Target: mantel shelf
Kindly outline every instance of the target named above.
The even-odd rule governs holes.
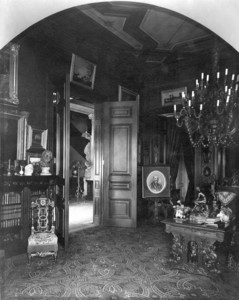
[[[24,187],[28,187],[31,189],[42,188],[46,187],[46,189],[49,185],[53,185],[57,183],[56,182],[57,176],[53,175],[45,176],[21,176],[15,175],[11,176],[3,175],[4,176],[0,176],[0,189],[2,189],[5,191],[9,189],[14,190],[20,190],[24,188]]]

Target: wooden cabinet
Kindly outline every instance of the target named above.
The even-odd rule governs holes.
[[[1,176],[0,181],[0,241],[1,249],[5,249],[6,256],[10,256],[26,252],[27,244],[27,240],[30,234],[31,220],[31,202],[42,194],[44,194],[53,200],[55,196],[55,192],[56,176]]]

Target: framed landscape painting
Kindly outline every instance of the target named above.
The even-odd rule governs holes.
[[[170,197],[170,167],[168,166],[143,166],[142,169],[142,192],[143,198],[158,197],[158,198],[165,197]]]
[[[180,88],[171,89],[162,91],[161,94],[162,107],[163,106],[170,106],[180,104],[182,104],[182,93],[184,92],[185,95],[187,95],[187,87],[178,87]]]
[[[139,94],[128,89],[123,87],[120,85],[119,84],[118,91],[118,101],[135,101],[139,100]]]
[[[72,54],[72,58],[70,72],[70,80],[71,82],[84,87],[86,88],[93,89],[94,87],[95,78],[96,70],[96,65],[85,59],[78,56],[74,54]]]

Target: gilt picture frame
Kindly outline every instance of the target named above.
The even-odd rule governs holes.
[[[161,166],[143,166],[142,169],[142,197],[145,198],[165,198],[170,197],[170,167],[165,165]]]
[[[41,152],[47,149],[47,143],[48,133],[48,129],[44,130],[32,127],[31,125],[28,125],[27,142],[27,150],[32,149],[37,152],[37,151]]]
[[[139,94],[128,89],[120,85],[118,87],[118,101],[138,101],[139,99]]]
[[[178,88],[170,89],[162,91],[161,92],[161,96],[162,106],[170,106],[180,104],[182,104],[182,94],[183,92],[186,96],[187,94],[187,87],[180,87]]]
[[[70,82],[76,84],[85,88],[92,89],[94,88],[95,79],[96,71],[96,65],[93,63],[85,59],[80,57],[75,54],[72,54],[71,66],[70,71]]]

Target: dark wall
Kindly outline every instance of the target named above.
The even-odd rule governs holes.
[[[50,93],[48,79],[44,64],[39,58],[36,54],[37,54],[35,47],[31,44],[29,40],[23,38],[19,43],[20,46],[19,53],[18,93],[19,97],[19,109],[27,111],[30,113],[28,123],[34,127],[41,129],[46,129],[48,126],[48,114],[49,112],[48,107],[50,100]]]

